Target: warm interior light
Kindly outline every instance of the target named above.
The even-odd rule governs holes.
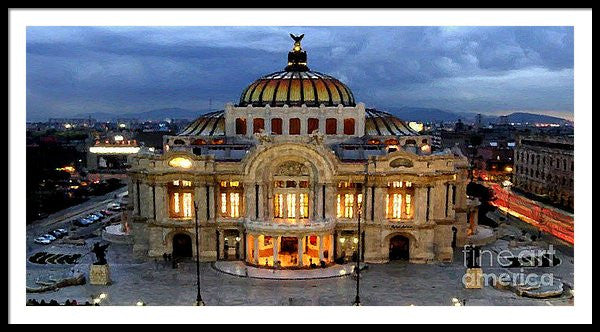
[[[102,154],[131,154],[139,152],[140,148],[140,147],[115,146],[107,147],[109,146],[94,146],[89,148],[89,152],[91,153]]]
[[[192,161],[189,159],[182,157],[174,157],[176,158],[172,158],[169,162],[169,165],[172,167],[183,168],[188,169],[192,167]]]

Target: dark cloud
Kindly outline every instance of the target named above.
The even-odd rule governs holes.
[[[377,107],[406,106],[422,106],[488,113],[509,110],[573,112],[573,27],[163,27],[30,27],[27,31],[27,118],[36,119],[97,111],[120,113],[167,107],[182,107],[205,111],[211,98],[215,107],[229,101],[236,102],[243,89],[259,76],[281,69],[285,66],[287,51],[292,47],[287,32],[305,33],[304,47],[308,52],[311,69],[334,75],[349,84],[358,100]]]

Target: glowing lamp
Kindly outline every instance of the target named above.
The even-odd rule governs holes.
[[[353,239],[353,243],[356,244],[358,244],[359,241],[357,237],[354,237]]]
[[[341,238],[339,239],[340,243],[343,243],[341,244],[345,243],[345,240],[347,239],[343,238]]]
[[[169,166],[173,167],[180,168],[188,169],[192,167],[192,162],[190,159],[182,157],[174,157],[176,158],[172,158],[169,162]]]

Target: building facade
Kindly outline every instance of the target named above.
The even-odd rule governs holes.
[[[251,265],[287,268],[308,268],[361,258],[365,261],[381,263],[394,259],[405,259],[416,264],[452,260],[454,249],[466,242],[468,229],[476,215],[466,196],[468,161],[457,149],[431,153],[431,137],[419,134],[391,114],[366,107],[356,102],[350,88],[333,77],[308,69],[306,53],[296,38],[285,69],[259,78],[243,91],[237,105],[227,104],[224,110],[202,115],[177,135],[164,137],[164,152],[160,154],[143,150],[130,157],[129,182],[130,203],[128,223],[133,235],[135,253],[154,257],[169,253],[179,256],[194,256],[197,250],[202,261],[242,260]],[[196,218],[199,224],[199,249],[194,244]],[[361,235],[356,231],[360,217]],[[357,251],[360,240],[362,251]]]
[[[519,138],[515,151],[514,186],[522,191],[548,199],[554,203],[572,210],[574,206],[574,142],[572,137],[568,136],[559,137],[537,136],[525,136]]]

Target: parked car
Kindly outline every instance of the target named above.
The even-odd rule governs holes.
[[[51,243],[51,241],[43,237],[39,237],[34,240],[35,243],[40,244],[47,245]]]
[[[50,234],[45,234],[40,237],[42,237],[47,239],[47,240],[51,241],[51,242],[56,240],[56,237]]]
[[[55,230],[63,234],[63,236],[68,234],[68,230],[67,230],[63,228],[58,228],[60,229]]]
[[[89,225],[93,223],[93,221],[89,219],[85,218],[79,218],[75,223],[75,225],[79,226],[83,226],[84,227]]]
[[[101,212],[96,212],[92,214],[94,215],[101,219],[105,217]]]
[[[108,209],[112,211],[119,211],[121,208],[120,204],[116,203],[111,203],[108,205]]]
[[[64,235],[64,234],[56,230],[54,230],[48,233],[58,239],[62,238]]]
[[[111,210],[101,210],[101,211],[105,216],[109,216],[114,215],[115,212],[109,211]]]
[[[93,214],[90,214],[85,218],[93,221],[98,221],[100,218],[97,216]]]

